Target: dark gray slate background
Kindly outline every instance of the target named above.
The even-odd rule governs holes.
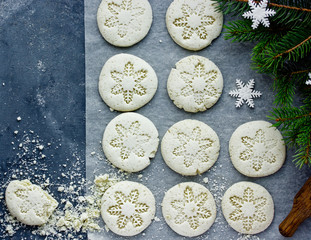
[[[43,184],[42,179],[36,178],[34,174],[46,174],[52,184],[49,189],[59,201],[61,196],[57,191],[58,184],[67,184],[70,180],[80,185],[81,177],[85,176],[85,83],[84,34],[84,0],[0,0],[0,172],[1,192],[5,191],[6,184],[16,169],[21,169],[23,176],[17,175],[18,179],[28,178],[33,182]],[[43,152],[47,157],[43,160],[37,162],[36,167],[27,165],[27,160],[34,159],[38,153],[33,146],[29,146],[29,152],[21,159],[17,155],[21,151],[18,147],[19,143],[24,141],[27,136],[40,142],[45,147]],[[7,239],[30,239],[32,228],[22,227],[14,237]],[[72,169],[81,174],[74,175],[72,180],[62,177],[62,173],[66,173]],[[6,212],[4,200],[0,201],[0,213]],[[4,229],[6,225],[0,225],[0,234]],[[19,115],[22,119],[19,123],[16,119]],[[14,132],[15,130],[20,131],[15,137]],[[46,145],[51,142],[51,146]]]

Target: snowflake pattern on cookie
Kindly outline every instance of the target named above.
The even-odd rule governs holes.
[[[277,143],[277,141],[273,139],[267,140],[266,139],[264,131],[260,128],[256,133],[254,138],[251,138],[247,136],[242,137],[242,142],[247,149],[240,154],[240,159],[244,161],[250,161],[253,169],[256,171],[258,171],[262,168],[263,162],[272,163],[276,162],[276,157],[272,152],[271,150],[276,147]]]
[[[123,72],[113,71],[111,72],[111,76],[113,80],[117,83],[111,90],[111,93],[115,95],[122,94],[123,94],[124,101],[128,104],[133,101],[133,95],[136,94],[140,96],[146,95],[147,91],[146,88],[141,85],[141,83],[147,76],[147,70],[141,69],[137,71],[134,70],[134,66],[135,65],[130,62],[129,62],[124,66],[124,70]]]
[[[187,221],[190,226],[193,230],[197,229],[199,226],[199,219],[207,219],[211,217],[211,211],[204,207],[208,199],[208,195],[207,192],[201,192],[198,196],[194,196],[193,190],[188,186],[187,186],[184,191],[184,196],[183,200],[175,200],[171,202],[171,206],[176,210],[178,211],[178,213],[174,219],[176,224],[181,224]]]
[[[209,25],[211,25],[215,22],[215,18],[214,17],[205,15],[205,6],[202,4],[198,4],[195,9],[193,9],[188,5],[183,3],[182,8],[182,12],[184,16],[182,18],[178,18],[174,20],[173,24],[177,27],[182,27],[183,29],[182,37],[185,39],[190,39],[195,32],[198,35],[200,39],[206,39],[208,35],[206,30],[205,27]]]
[[[145,156],[145,152],[141,145],[148,142],[151,138],[150,136],[145,133],[141,133],[140,129],[141,127],[139,121],[134,121],[136,122],[132,122],[128,129],[121,124],[117,124],[115,128],[116,131],[118,135],[118,137],[111,140],[110,145],[116,148],[120,148],[120,155],[123,160],[128,159],[129,155],[132,153],[136,155],[138,157],[143,157]]]
[[[145,9],[141,7],[133,7],[132,0],[123,0],[121,4],[119,5],[113,2],[109,3],[108,4],[108,9],[113,16],[107,19],[104,24],[106,26],[109,28],[117,27],[118,29],[118,34],[121,38],[125,37],[130,29],[133,28],[137,27],[138,24],[135,23],[136,19],[137,16],[145,14],[144,13]]]
[[[186,167],[190,167],[193,163],[194,161],[207,162],[208,162],[209,158],[208,154],[205,150],[212,146],[213,142],[212,140],[207,138],[203,139],[201,136],[201,130],[199,127],[195,127],[197,128],[194,128],[191,135],[188,135],[184,133],[178,133],[177,137],[181,145],[173,150],[173,154],[176,156],[182,156],[184,159],[184,164]]]
[[[196,103],[199,105],[203,104],[206,100],[212,97],[215,97],[218,93],[217,89],[212,86],[215,82],[217,77],[217,72],[216,70],[212,70],[207,72],[204,65],[200,62],[195,66],[193,74],[187,72],[183,72],[181,73],[181,77],[187,85],[181,90],[181,95],[185,97],[189,96],[193,96]]]
[[[58,205],[58,202],[50,195],[39,186],[31,183],[29,180],[23,180],[21,181],[15,180],[11,181],[6,190],[5,196],[6,202],[8,209],[13,217],[17,218],[21,222],[27,225],[31,225],[33,226],[37,225],[41,225],[47,222],[49,218]]]
[[[243,227],[246,231],[250,231],[253,227],[254,222],[262,222],[266,221],[267,218],[263,210],[263,209],[266,205],[267,199],[263,197],[255,198],[254,195],[254,190],[249,187],[247,187],[244,191],[243,196],[242,198],[238,196],[234,196],[230,197],[230,202],[235,209],[234,211],[230,213],[229,218],[230,220],[235,221],[242,221]]]
[[[143,222],[143,220],[141,216],[142,213],[146,213],[149,209],[149,207],[146,203],[138,203],[139,193],[138,189],[133,189],[135,190],[132,190],[128,196],[127,196],[121,192],[115,192],[114,196],[115,200],[117,203],[117,205],[110,206],[107,210],[109,214],[114,216],[118,216],[117,222],[117,226],[121,229],[125,228],[126,224],[127,225],[130,221],[134,227],[138,227],[142,226]]]
[[[41,189],[35,188],[29,188],[28,190],[24,189],[17,189],[19,190],[15,191],[15,195],[19,198],[22,199],[22,204],[20,205],[20,209],[22,213],[26,214],[30,211],[34,211],[36,215],[40,217],[44,217],[45,211],[45,209],[49,207],[52,203],[49,199],[46,198]],[[41,198],[36,197],[41,195]]]

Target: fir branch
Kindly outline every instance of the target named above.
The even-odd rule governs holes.
[[[277,55],[272,58],[274,59],[278,58],[284,55],[285,54],[287,54],[295,50],[300,47],[311,39],[311,35],[297,45],[293,47],[292,48],[287,50],[284,52],[280,53]]]
[[[241,16],[245,11],[249,9],[249,8],[248,4],[244,2],[240,2],[233,0],[214,0],[212,1],[218,2],[218,6],[216,6],[216,10],[221,11],[225,14],[231,14],[234,16]]]
[[[310,125],[311,117],[311,111],[303,107],[298,108],[296,107],[283,107],[279,108],[275,108],[271,114],[268,118],[277,122],[273,125],[279,128],[283,133],[284,139],[287,145],[293,146],[297,148],[295,156],[293,161],[301,168],[305,164],[311,164],[310,140],[311,134],[311,123]]]
[[[216,1],[220,4],[219,9],[220,9],[225,12],[223,13],[226,14],[231,13],[236,11],[240,12],[242,11],[237,9],[238,4],[240,8],[242,6],[237,3],[248,3],[248,0],[213,0]],[[297,7],[294,5],[295,6],[290,6],[290,3],[286,4],[282,4],[274,3],[270,2],[269,4],[268,2],[268,6],[279,8],[294,10],[296,11],[311,12],[310,6],[307,6],[310,8]],[[288,1],[286,2],[291,2],[293,5],[294,3],[295,2]],[[258,3],[261,1],[255,1],[254,2]],[[243,9],[243,13],[246,9]]]
[[[244,21],[242,20],[238,20],[233,22],[229,22],[228,25],[227,25],[223,27],[227,30],[225,34],[225,40],[232,39],[232,42],[239,41],[239,42],[252,41],[258,41],[258,40],[270,38],[271,34],[274,32],[270,29],[264,29],[266,30],[258,29],[253,29],[249,23],[249,22]]]
[[[283,105],[288,106],[292,104],[296,90],[296,89],[300,88],[302,90],[308,86],[305,83],[308,78],[308,74],[311,70],[309,67],[308,62],[306,62],[306,66],[304,70],[303,67],[304,67],[302,63],[298,64],[300,68],[300,70],[294,69],[297,67],[295,66],[289,66],[281,70],[285,72],[284,73],[279,72],[275,78],[274,83],[274,90],[277,92],[274,103],[277,105]]]
[[[292,104],[293,102],[294,97],[296,88],[295,83],[295,81],[292,81],[286,74],[286,76],[275,78],[274,85],[274,89],[277,93],[274,102],[275,105],[283,105],[287,106]]]
[[[282,123],[286,121],[290,121],[303,118],[311,116],[311,112],[301,115],[291,117],[283,118],[276,118],[275,121],[278,122],[282,122]]]
[[[311,67],[310,69],[300,70],[301,71],[291,72],[290,74],[291,76],[296,74],[307,73],[311,72]]]
[[[294,160],[293,160],[299,168],[306,164],[310,166],[311,164],[311,156],[310,152],[311,144],[311,129],[304,129],[306,130],[299,135],[298,134],[297,140],[299,147],[294,156]],[[306,138],[307,140],[307,144],[305,144]]]
[[[279,39],[279,40],[276,44],[270,45],[270,48],[266,52],[266,56],[262,56],[263,63],[262,68],[267,72],[271,72],[275,74],[279,69],[283,67],[284,63],[287,61],[292,61],[296,62],[305,57],[310,53],[311,47],[311,41],[310,30],[298,27],[288,32],[286,35],[285,35]]]

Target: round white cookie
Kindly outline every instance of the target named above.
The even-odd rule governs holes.
[[[212,41],[219,36],[222,30],[223,22],[223,16],[222,12],[218,12],[216,8],[218,4],[211,0],[174,0],[169,7],[166,14],[166,23],[168,31],[173,40],[179,45],[184,48],[190,50],[197,51],[202,49],[210,45]]]
[[[120,111],[133,111],[147,104],[153,97],[157,89],[158,81],[156,74],[152,67],[146,62],[140,58],[129,54],[119,54],[112,57],[106,62],[101,71],[99,79],[99,92],[104,102],[111,108]]]
[[[213,166],[219,156],[220,146],[219,139],[215,131],[206,124],[200,121],[187,119],[176,123],[165,133],[161,143],[161,152],[164,160],[171,169],[182,175],[195,175],[203,173]]]
[[[41,225],[46,223],[51,215],[58,205],[58,202],[50,195],[39,186],[33,184],[28,180],[23,180],[21,181],[15,180],[10,182],[6,190],[5,196],[6,202],[8,209],[12,216],[17,218],[17,220],[27,225]]]
[[[137,172],[142,170],[150,164],[150,159],[155,156],[158,146],[159,141],[158,136],[158,131],[152,122],[147,118],[137,113],[123,113],[113,119],[107,126],[104,133],[102,141],[102,146],[106,157],[112,164],[121,169],[128,172]]]
[[[278,171],[282,166],[285,160],[286,154],[286,148],[281,134],[271,123],[264,121],[253,121],[240,125],[234,132],[231,137],[229,144],[229,151],[232,163],[239,172],[250,177],[262,177],[270,175]]]
[[[123,47],[128,47],[133,45],[142,40],[148,33],[152,23],[152,10],[148,0],[102,0],[97,13],[97,23],[100,31],[104,39],[114,46]]]
[[[101,214],[104,221],[110,230],[119,235],[124,236],[133,236],[139,234],[149,226],[155,214],[155,199],[152,193],[148,188],[143,185],[139,183],[128,181],[123,181],[114,185],[107,190],[103,196],[102,201],[101,210]]]
[[[194,182],[185,182],[174,186],[165,193],[162,204],[162,212],[166,222],[174,231],[180,235],[188,237],[194,237],[202,234],[210,228],[214,222],[216,217],[216,205],[213,197],[209,190],[202,185]]]
[[[184,58],[177,62],[176,67],[172,69],[167,82],[167,88],[169,96],[176,106],[188,112],[193,112],[204,111],[209,108],[210,108],[217,102],[221,95],[223,87],[223,77],[218,67],[210,60],[204,57],[193,55]]]
[[[271,196],[267,190],[263,187],[257,184],[249,182],[238,182],[230,187],[225,193],[222,199],[222,211],[225,218],[231,227],[235,230],[241,233],[246,234],[256,234],[265,230],[271,223],[273,219],[274,215],[274,205],[273,200]]]

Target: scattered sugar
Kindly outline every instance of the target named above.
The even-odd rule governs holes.
[[[40,151],[41,149],[41,152],[44,148],[44,146],[43,145],[39,145],[38,147]]]
[[[236,240],[260,240],[260,238],[255,235],[247,235],[239,233],[238,234],[239,238]],[[263,238],[262,240],[264,240]]]
[[[52,155],[46,156],[44,153],[50,149],[56,149],[61,146],[56,140],[44,144],[40,137],[35,131],[31,130],[24,131],[20,129],[14,131],[14,141],[11,141],[12,147],[16,154],[15,156],[16,160],[0,180],[1,185],[0,198],[3,202],[5,190],[10,181],[17,179],[21,180],[25,179],[29,179],[34,183],[40,186],[51,194],[60,204],[48,222],[42,226],[35,228],[32,232],[33,235],[41,235],[48,239],[83,239],[85,236],[78,234],[83,232],[103,229],[98,225],[101,221],[100,216],[100,201],[104,192],[111,186],[120,180],[107,174],[97,176],[94,181],[88,189],[92,189],[88,196],[84,196],[83,191],[86,186],[86,182],[79,170],[84,163],[77,153],[73,153],[72,157],[66,159],[66,161],[71,161],[70,169],[67,164],[62,164],[58,170],[60,175],[57,179],[61,180],[61,178],[71,179],[70,184],[63,185],[59,185],[59,183],[53,182],[46,161],[52,159]],[[25,226],[11,216],[8,211],[0,212],[0,224],[5,227],[0,228],[0,236],[6,238],[14,238],[14,234],[21,229],[25,229]],[[57,191],[57,196],[53,196],[53,189]],[[16,120],[21,121],[20,116]]]

